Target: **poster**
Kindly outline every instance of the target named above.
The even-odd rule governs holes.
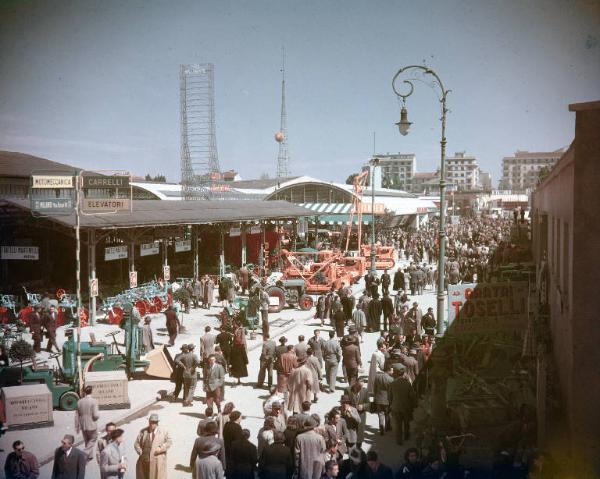
[[[90,278],[89,283],[90,298],[91,297],[97,297],[98,295],[99,286],[98,283],[98,279],[96,278]]]
[[[448,286],[448,334],[475,334],[501,332],[521,332],[526,330],[528,318],[528,282],[500,282],[496,283],[466,283]]]
[[[105,261],[117,260],[124,259],[128,257],[128,248],[125,244],[124,246],[120,246],[106,247],[105,250]]]
[[[130,271],[129,274],[129,283],[130,283],[129,287],[132,288],[136,288],[138,283],[137,272],[138,271]]]

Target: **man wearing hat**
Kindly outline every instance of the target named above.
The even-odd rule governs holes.
[[[383,435],[392,428],[390,418],[389,386],[394,382],[393,373],[393,368],[391,364],[383,367],[385,370],[378,371],[374,381],[373,390],[373,400],[378,416],[380,435]]]
[[[174,368],[173,372],[171,376],[171,381],[175,383],[175,387],[174,391],[172,395],[172,400],[177,400],[183,384],[183,369],[177,364],[182,355],[189,351],[187,344],[183,344],[180,349],[182,351],[174,356]]]
[[[426,313],[422,317],[421,321],[421,325],[427,335],[435,334],[436,322],[432,307],[429,307]]]
[[[359,369],[362,365],[360,349],[358,345],[358,341],[357,337],[353,336],[356,332],[356,330],[352,325],[349,329],[349,335],[344,337],[341,344],[342,350],[343,365],[345,369],[348,383],[351,384],[358,376]]]
[[[366,388],[364,388],[363,383],[359,377],[345,390],[344,394],[349,398],[349,404],[356,409],[360,417],[360,422],[358,426],[356,444],[360,449],[364,440],[364,434],[366,422],[366,414],[369,407],[369,394]]]
[[[149,416],[149,422],[148,426],[141,430],[135,441],[134,448],[139,457],[136,464],[136,479],[167,479],[167,451],[171,447],[172,442],[168,432],[165,428],[159,426],[159,416],[154,413]]]
[[[212,478],[224,478],[224,469],[221,460],[219,460],[218,456],[222,451],[222,444],[219,444],[219,439],[215,438],[211,441],[205,441],[200,445],[192,467],[193,475],[193,479]],[[198,438],[196,441],[200,440],[202,438]],[[193,447],[196,448],[196,443]]]
[[[223,471],[225,458],[224,448],[224,444],[223,440],[217,437],[218,431],[218,426],[216,422],[211,420],[206,422],[202,430],[194,443],[190,458],[190,467],[195,474],[193,478],[198,479],[206,477],[221,477],[223,476],[199,475],[199,472],[205,473],[207,468],[213,471]],[[220,469],[212,459],[201,464],[198,463],[209,456],[213,456],[221,466]]]
[[[196,369],[200,364],[200,360],[193,352],[195,345],[193,344],[188,344],[188,352],[182,354],[176,362],[177,365],[182,368],[183,372],[184,394],[183,406],[191,406],[197,382],[197,376]]]
[[[361,423],[361,418],[356,408],[350,404],[350,398],[345,394],[341,397],[340,404],[341,402],[340,412],[341,418],[344,419],[347,427],[346,440],[346,445],[348,449],[352,448],[358,441],[358,430]]]
[[[142,336],[144,348],[144,351],[147,353],[154,349],[153,335],[151,327],[151,318],[147,315],[144,319],[144,325],[142,329]]]
[[[310,404],[313,394],[312,390],[313,386],[313,375],[311,369],[306,366],[306,358],[298,358],[298,365],[290,374],[288,382],[288,389],[289,393],[287,405],[287,409],[294,413],[298,413],[302,412],[302,403],[306,401]]]
[[[405,367],[400,364],[393,365],[395,379],[389,387],[389,395],[390,409],[392,416],[393,427],[396,435],[396,443],[401,446],[402,442],[410,437],[410,432],[409,425],[413,410],[416,405],[416,398],[414,390],[405,375]]]
[[[371,395],[373,393],[374,383],[377,372],[383,370],[386,360],[386,350],[387,350],[385,341],[382,337],[377,340],[377,349],[372,355],[370,360],[370,364],[368,382],[368,390]]]
[[[313,430],[317,427],[316,421],[310,416],[300,427],[305,431],[296,436],[295,456],[295,466],[298,479],[312,479],[320,477],[324,466],[324,454],[326,450],[326,444],[323,436]]]
[[[334,393],[338,369],[341,356],[341,349],[339,344],[335,337],[335,331],[329,331],[329,340],[324,343],[322,347],[325,366],[327,385],[328,383],[328,393]]]

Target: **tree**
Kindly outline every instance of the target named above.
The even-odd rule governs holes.
[[[538,173],[538,179],[537,183],[538,185],[542,183],[549,174],[550,173],[550,169],[547,167],[545,166],[541,168]]]
[[[355,178],[360,174],[356,173],[352,173],[352,174],[348,176],[345,182],[346,184],[353,185]]]
[[[262,180],[265,180],[270,179],[269,173],[265,172],[263,172],[260,176],[259,178]]]
[[[145,177],[145,181],[160,182],[164,183],[165,181],[166,183],[166,179],[165,175],[160,174],[153,177],[149,174],[146,174]]]
[[[34,352],[32,347],[27,341],[23,340],[18,340],[13,342],[9,350],[9,356],[12,362],[20,362],[21,374],[21,383],[23,379],[23,369],[22,365],[24,361],[31,360],[34,356]]]

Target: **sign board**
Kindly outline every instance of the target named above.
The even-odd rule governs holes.
[[[146,256],[159,254],[160,249],[159,244],[158,242],[152,242],[154,243],[141,244],[140,247],[140,256]]]
[[[163,265],[163,278],[165,281],[169,281],[170,279],[170,266],[168,265]]]
[[[528,319],[528,282],[499,282],[497,283],[466,283],[448,286],[448,333],[457,335],[502,332],[522,332],[526,330]]]
[[[241,228],[239,227],[231,227],[229,231],[229,236],[232,237],[237,237],[241,235]]]
[[[130,202],[129,198],[84,198],[82,201],[82,210],[90,212],[101,212],[125,210],[130,210]]]
[[[451,215],[450,220],[452,225],[458,225],[460,222],[460,216],[458,215]]]
[[[262,231],[262,227],[259,225],[255,225],[250,228],[250,234],[260,234]]]
[[[74,188],[73,176],[59,175],[32,175],[32,188],[57,189]]]
[[[362,213],[365,214],[371,214],[373,210],[371,202],[362,202],[361,205]],[[377,214],[381,215],[385,213],[385,205],[382,203],[376,203],[373,205],[374,207],[374,213]]]
[[[191,240],[180,240],[175,242],[175,252],[180,252],[191,251]]]
[[[99,288],[98,279],[96,278],[90,278],[89,283],[90,298],[91,297],[97,297],[99,294]]]
[[[95,175],[91,176],[85,175],[83,178],[83,188],[100,189],[108,189],[129,188],[129,176],[121,175]]]
[[[73,199],[71,198],[35,198],[32,194],[31,201],[31,209],[37,212],[48,212],[50,213],[58,211],[67,210],[72,210],[74,206]]]
[[[39,247],[35,246],[1,246],[1,260],[39,260]]]
[[[137,272],[138,271],[130,271],[129,274],[129,282],[130,288],[136,288],[138,283]]]
[[[117,260],[124,259],[128,257],[128,246],[114,246],[112,247],[105,247],[105,261]]]

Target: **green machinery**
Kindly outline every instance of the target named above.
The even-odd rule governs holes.
[[[73,330],[66,330],[67,340],[63,343],[62,356],[62,366],[58,360],[59,354],[52,355],[51,358],[57,359],[57,369],[41,369],[30,366],[23,367],[21,377],[21,367],[7,367],[0,369],[0,387],[15,386],[22,384],[42,383],[47,385],[52,394],[54,408],[65,410],[75,410],[79,397],[79,372],[77,366],[77,343],[74,337]],[[81,358],[81,365],[83,372],[124,370],[129,378],[133,377],[134,373],[144,369],[149,365],[149,361],[143,361],[139,359],[142,348],[142,337],[139,325],[139,314],[135,315],[136,309],[125,305],[123,319],[120,326],[125,332],[125,353],[122,353],[115,338],[118,331],[108,334],[113,337],[113,343],[95,342],[80,342]]]

